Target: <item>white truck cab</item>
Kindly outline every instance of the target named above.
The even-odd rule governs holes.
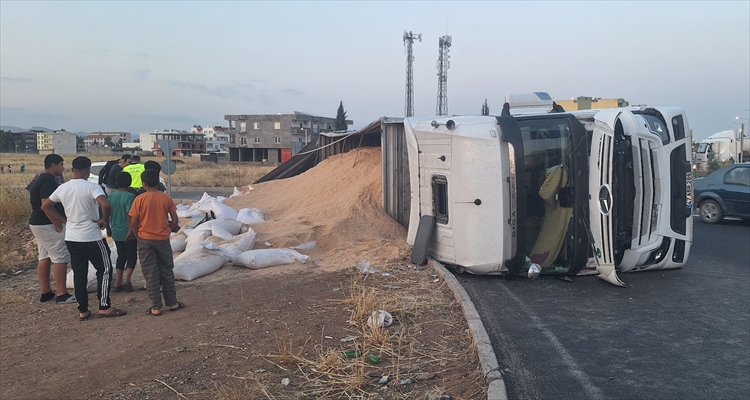
[[[405,128],[412,196],[407,243],[414,244],[421,215],[433,215],[435,222],[428,246],[428,253],[437,260],[474,274],[525,275],[531,265],[536,264],[544,274],[576,274],[585,266],[594,264],[601,278],[624,287],[616,272],[680,267],[686,262],[692,238],[692,202],[691,139],[684,112],[676,108],[643,108],[623,109],[541,112],[511,115],[507,110],[500,116],[473,116],[437,117],[432,120],[405,119]]]

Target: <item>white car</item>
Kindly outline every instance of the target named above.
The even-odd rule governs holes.
[[[91,165],[91,173],[88,179],[88,181],[98,184],[99,180],[99,174],[101,170],[106,164],[108,162],[93,162]],[[159,179],[162,184],[166,187],[166,183],[160,175]]]

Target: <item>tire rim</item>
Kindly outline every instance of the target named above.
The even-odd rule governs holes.
[[[702,211],[703,217],[708,221],[714,221],[716,218],[718,214],[716,206],[713,204],[709,203],[704,206],[701,211]]]

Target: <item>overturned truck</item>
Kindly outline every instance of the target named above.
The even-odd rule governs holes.
[[[473,116],[439,117],[429,120],[405,119],[404,129],[409,175],[408,243],[423,248],[431,257],[458,270],[476,274],[527,275],[530,268],[545,274],[575,275],[585,267],[595,267],[601,278],[615,285],[625,286],[616,272],[676,268],[686,264],[692,241],[692,194],[691,137],[686,114],[680,108],[639,107],[567,112],[538,95],[537,102],[522,97],[516,104],[547,107],[542,111],[515,113],[514,98],[509,97],[501,116]],[[385,189],[385,201],[390,196]]]

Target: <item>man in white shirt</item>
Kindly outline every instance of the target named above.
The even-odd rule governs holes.
[[[86,157],[77,157],[72,162],[73,179],[59,186],[43,203],[41,208],[52,222],[58,232],[62,232],[65,223],[65,242],[71,256],[71,264],[74,275],[74,288],[79,310],[79,320],[86,321],[92,315],[88,307],[87,279],[89,262],[95,267],[97,279],[97,296],[99,300],[99,317],[117,317],[126,315],[125,311],[112,307],[109,296],[112,276],[111,252],[100,230],[105,229],[110,233],[109,220],[111,206],[100,186],[87,180],[90,174],[91,160]],[[54,209],[56,203],[61,203],[66,211],[64,217]],[[99,207],[102,211],[102,217],[99,219]]]

